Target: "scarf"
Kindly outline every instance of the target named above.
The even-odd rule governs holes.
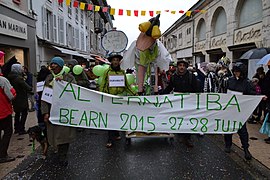
[[[54,83],[53,83],[56,78],[63,79],[63,75],[65,72],[63,67],[62,69],[58,74],[54,74],[53,70],[52,72],[51,70],[53,77],[53,81],[50,82],[50,84],[53,88]]]

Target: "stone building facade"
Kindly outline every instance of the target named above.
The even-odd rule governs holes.
[[[200,0],[189,9],[194,12],[188,18],[185,14],[177,20],[174,24],[163,33],[161,39],[171,54],[174,60],[184,59],[189,60],[191,64],[202,62],[217,62],[222,56],[226,56],[234,61],[240,58],[242,54],[253,48],[270,47],[270,0]],[[197,10],[205,10],[205,13],[195,11]]]

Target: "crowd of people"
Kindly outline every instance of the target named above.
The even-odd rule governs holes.
[[[3,66],[0,78],[0,132],[4,132],[3,137],[0,133],[0,163],[13,161],[15,158],[10,157],[7,153],[10,140],[13,132],[12,122],[12,115],[14,111],[14,133],[21,135],[26,133],[25,124],[28,112],[36,110],[38,126],[42,129],[43,133],[47,140],[49,145],[57,151],[59,163],[66,167],[68,163],[68,152],[70,143],[75,140],[77,130],[71,127],[55,125],[49,121],[51,104],[41,99],[42,92],[33,93],[33,76],[26,68],[16,61],[11,64]],[[246,95],[265,95],[265,97],[254,111],[247,122],[252,124],[257,123],[264,123],[269,120],[267,115],[270,105],[270,87],[270,65],[268,65],[269,70],[266,74],[261,66],[259,68],[251,81],[247,77],[247,66],[241,62],[234,63],[232,70],[229,69],[230,61],[228,58],[224,57],[216,63],[199,63],[195,67],[191,67],[188,62],[182,59],[178,61],[176,65],[171,65],[167,72],[161,71],[158,72],[158,94],[168,94],[174,92],[205,93],[228,93],[232,91],[236,91]],[[36,78],[36,82],[44,82],[44,87],[54,88],[54,80],[60,80],[75,83],[86,88],[91,88],[90,81],[98,77],[92,71],[94,65],[78,74],[73,72],[73,68],[78,65],[78,61],[74,59],[65,63],[69,69],[69,73],[64,70],[65,62],[61,57],[53,57],[50,62],[49,67],[42,66]],[[123,57],[119,54],[111,54],[108,58],[110,64],[109,68],[105,71],[100,84],[96,90],[115,95],[141,95],[134,91],[128,83],[120,87],[110,87],[108,83],[108,75],[117,75],[125,77],[127,72],[121,69],[120,64]],[[245,123],[238,132],[245,155],[246,160],[250,160],[252,156],[248,149],[249,147],[249,136]],[[115,140],[121,140],[120,132],[109,130],[108,135],[107,148],[111,148]],[[230,153],[232,144],[232,133],[224,135],[225,152]],[[191,134],[181,134],[184,144],[191,149],[194,146]],[[270,132],[268,132],[268,138],[264,141],[270,145]],[[33,97],[35,97],[36,101],[34,104]],[[9,62],[15,61],[11,59]]]

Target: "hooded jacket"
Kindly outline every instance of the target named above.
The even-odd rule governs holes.
[[[16,96],[16,92],[14,88],[13,88],[8,80],[4,77],[0,76],[0,110],[0,120],[1,120],[12,114],[13,111],[12,106],[12,102],[11,104],[12,99]]]
[[[32,89],[24,80],[22,74],[22,69],[20,64],[15,64],[13,65],[12,66],[11,71],[8,76],[8,79],[16,91],[17,95],[13,102],[12,101],[13,107],[15,112],[20,112],[22,111],[26,108],[28,108],[28,98],[27,94],[32,91]]]

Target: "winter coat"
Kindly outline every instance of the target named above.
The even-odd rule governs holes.
[[[8,80],[4,77],[0,76],[0,110],[0,120],[3,119],[12,114],[13,111],[12,106],[11,100],[16,96],[16,92],[14,88],[13,88]]]
[[[237,78],[233,76],[228,79],[227,89],[231,90],[232,91],[242,92],[244,96],[245,95],[256,95],[256,91],[254,86],[252,84],[250,80],[246,78],[242,78],[236,79]]]
[[[100,85],[99,90],[99,91],[114,95],[124,95],[128,94],[131,95],[135,95],[135,93],[131,90],[130,85],[128,85],[125,71],[123,70],[115,71],[110,67],[109,69],[104,72],[103,78]],[[125,79],[125,86],[123,87],[109,87],[109,75],[124,75]]]
[[[76,136],[76,129],[71,127],[65,126],[51,124],[50,121],[47,125],[47,137],[50,145],[54,146],[52,147],[57,147],[57,145],[62,144],[70,143],[75,140]],[[51,104],[48,103],[44,101],[41,101],[41,110],[43,117],[45,113],[46,114],[50,114],[50,112]],[[76,83],[75,78],[70,74],[63,74],[63,80],[68,82],[75,83]],[[44,86],[50,87],[52,88],[50,84],[53,80],[53,75],[51,74],[49,75],[48,75],[45,81],[45,85]]]
[[[16,91],[16,98],[12,101],[13,107],[15,112],[20,112],[28,108],[28,98],[27,94],[31,92],[32,90],[32,88],[25,82],[21,73],[19,73],[11,71],[8,76],[9,81]]]
[[[195,75],[192,73],[188,71],[186,71],[186,73],[182,75],[181,75],[176,71],[170,79],[170,80],[169,84],[161,94],[169,94],[171,91],[185,93],[195,93],[200,91],[199,83]]]

